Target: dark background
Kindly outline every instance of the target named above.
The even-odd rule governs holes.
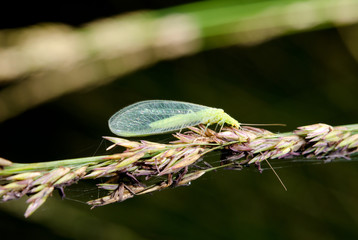
[[[358,66],[342,40],[338,29],[329,29],[283,37],[252,47],[233,47],[203,52],[196,55],[159,63],[151,67],[128,75],[106,85],[73,93],[49,102],[0,124],[0,156],[15,162],[37,162],[105,154],[105,146],[100,137],[111,134],[107,126],[107,119],[119,109],[140,100],[155,99],[169,99],[186,101],[221,108],[242,123],[286,123],[287,127],[269,128],[274,131],[284,132],[293,130],[299,126],[322,122],[333,125],[357,123],[358,81]],[[358,239],[357,175],[358,169],[355,161],[341,163],[319,164],[305,164],[277,170],[289,190],[285,192],[271,171],[264,171],[261,175],[256,170],[211,172],[193,183],[190,187],[181,187],[134,198],[124,202],[90,210],[83,202],[96,197],[97,192],[89,182],[68,189],[68,199],[61,201],[56,193],[29,220],[22,217],[26,204],[21,201],[0,204],[0,235],[2,239],[19,238],[25,235],[27,239],[222,239]],[[1,28],[23,27],[40,22],[61,22],[77,26],[83,23],[104,17],[135,10],[164,8],[169,6],[168,1],[139,1],[125,3],[114,1],[90,1],[73,3],[59,2],[55,4],[51,2],[12,3],[1,10],[15,13],[1,21]],[[16,13],[19,8],[27,11],[20,16]],[[173,6],[187,1],[170,1]]]
[[[70,1],[66,0],[58,2],[34,0],[34,1],[18,1],[8,1],[2,4],[1,13],[2,11],[0,26],[2,28],[10,28],[21,27],[44,22],[59,22],[68,24],[74,26],[78,26],[93,20],[114,15],[125,13],[138,10],[156,10],[192,2],[198,2],[200,1],[188,0],[176,0],[168,1],[162,0],[138,1],[140,0],[130,1],[104,0],[105,1],[93,0],[88,0]]]

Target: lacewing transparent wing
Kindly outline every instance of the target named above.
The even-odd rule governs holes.
[[[122,109],[113,115],[109,120],[109,128],[116,135],[129,137],[132,136],[142,136],[170,132],[190,126],[194,126],[201,123],[204,123],[203,118],[208,118],[211,112],[216,109],[201,105],[177,101],[163,100],[150,100],[148,101],[144,101],[133,104]]]

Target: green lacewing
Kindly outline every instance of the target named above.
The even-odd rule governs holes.
[[[238,128],[240,127],[240,123],[231,117],[221,109],[185,102],[168,100],[150,100],[146,101],[142,101],[128,106],[115,113],[109,120],[109,128],[115,135],[127,137],[142,136],[166,133],[182,129],[190,126],[194,126],[200,124],[204,124],[208,125],[217,124],[221,125],[228,124]]]

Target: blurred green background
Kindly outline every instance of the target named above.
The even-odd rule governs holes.
[[[230,46],[198,52],[197,54],[160,62],[118,78],[111,82],[70,93],[42,104],[12,118],[0,123],[0,156],[15,162],[32,162],[47,161],[104,154],[106,145],[101,141],[102,136],[111,135],[106,122],[114,112],[134,102],[150,99],[167,99],[184,101],[222,108],[233,117],[244,123],[286,123],[287,127],[270,127],[271,131],[280,132],[293,131],[296,127],[320,122],[335,125],[357,123],[358,115],[358,64],[341,32],[357,32],[358,24],[295,33],[250,46]],[[22,200],[0,204],[0,239],[17,239],[25,235],[27,239],[350,239],[358,239],[358,195],[356,191],[358,166],[355,161],[338,163],[322,164],[308,164],[279,169],[278,173],[289,190],[285,192],[271,171],[257,172],[254,168],[237,171],[222,170],[208,173],[188,187],[181,187],[134,198],[123,202],[90,210],[83,202],[97,196],[97,192],[90,183],[82,183],[67,190],[68,199],[63,200],[56,194],[28,219],[22,217],[27,205]],[[21,27],[45,21],[55,21],[75,25],[115,14],[144,9],[157,9],[169,7],[167,2],[159,1],[123,5],[115,0],[66,7],[59,3],[68,13],[51,14],[50,7],[46,7],[43,14],[22,22],[10,22],[2,28]],[[172,6],[185,3],[185,1],[175,1]],[[163,141],[163,137],[156,137],[156,141]],[[9,83],[0,85],[4,90]]]

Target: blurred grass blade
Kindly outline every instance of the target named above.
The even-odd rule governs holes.
[[[253,45],[281,36],[325,28],[342,26],[358,23],[358,0],[339,0],[287,1],[277,0],[275,1],[260,1],[244,4],[237,1],[204,1],[158,11],[139,12],[96,21],[79,28],[74,28],[61,24],[44,24],[22,29],[0,30],[0,82],[7,82],[8,86],[0,91],[0,122],[22,113],[26,110],[55,98],[71,92],[105,83],[163,60],[177,58],[188,55],[192,55],[205,50],[236,45]],[[27,76],[23,81],[15,83],[15,80]]]

